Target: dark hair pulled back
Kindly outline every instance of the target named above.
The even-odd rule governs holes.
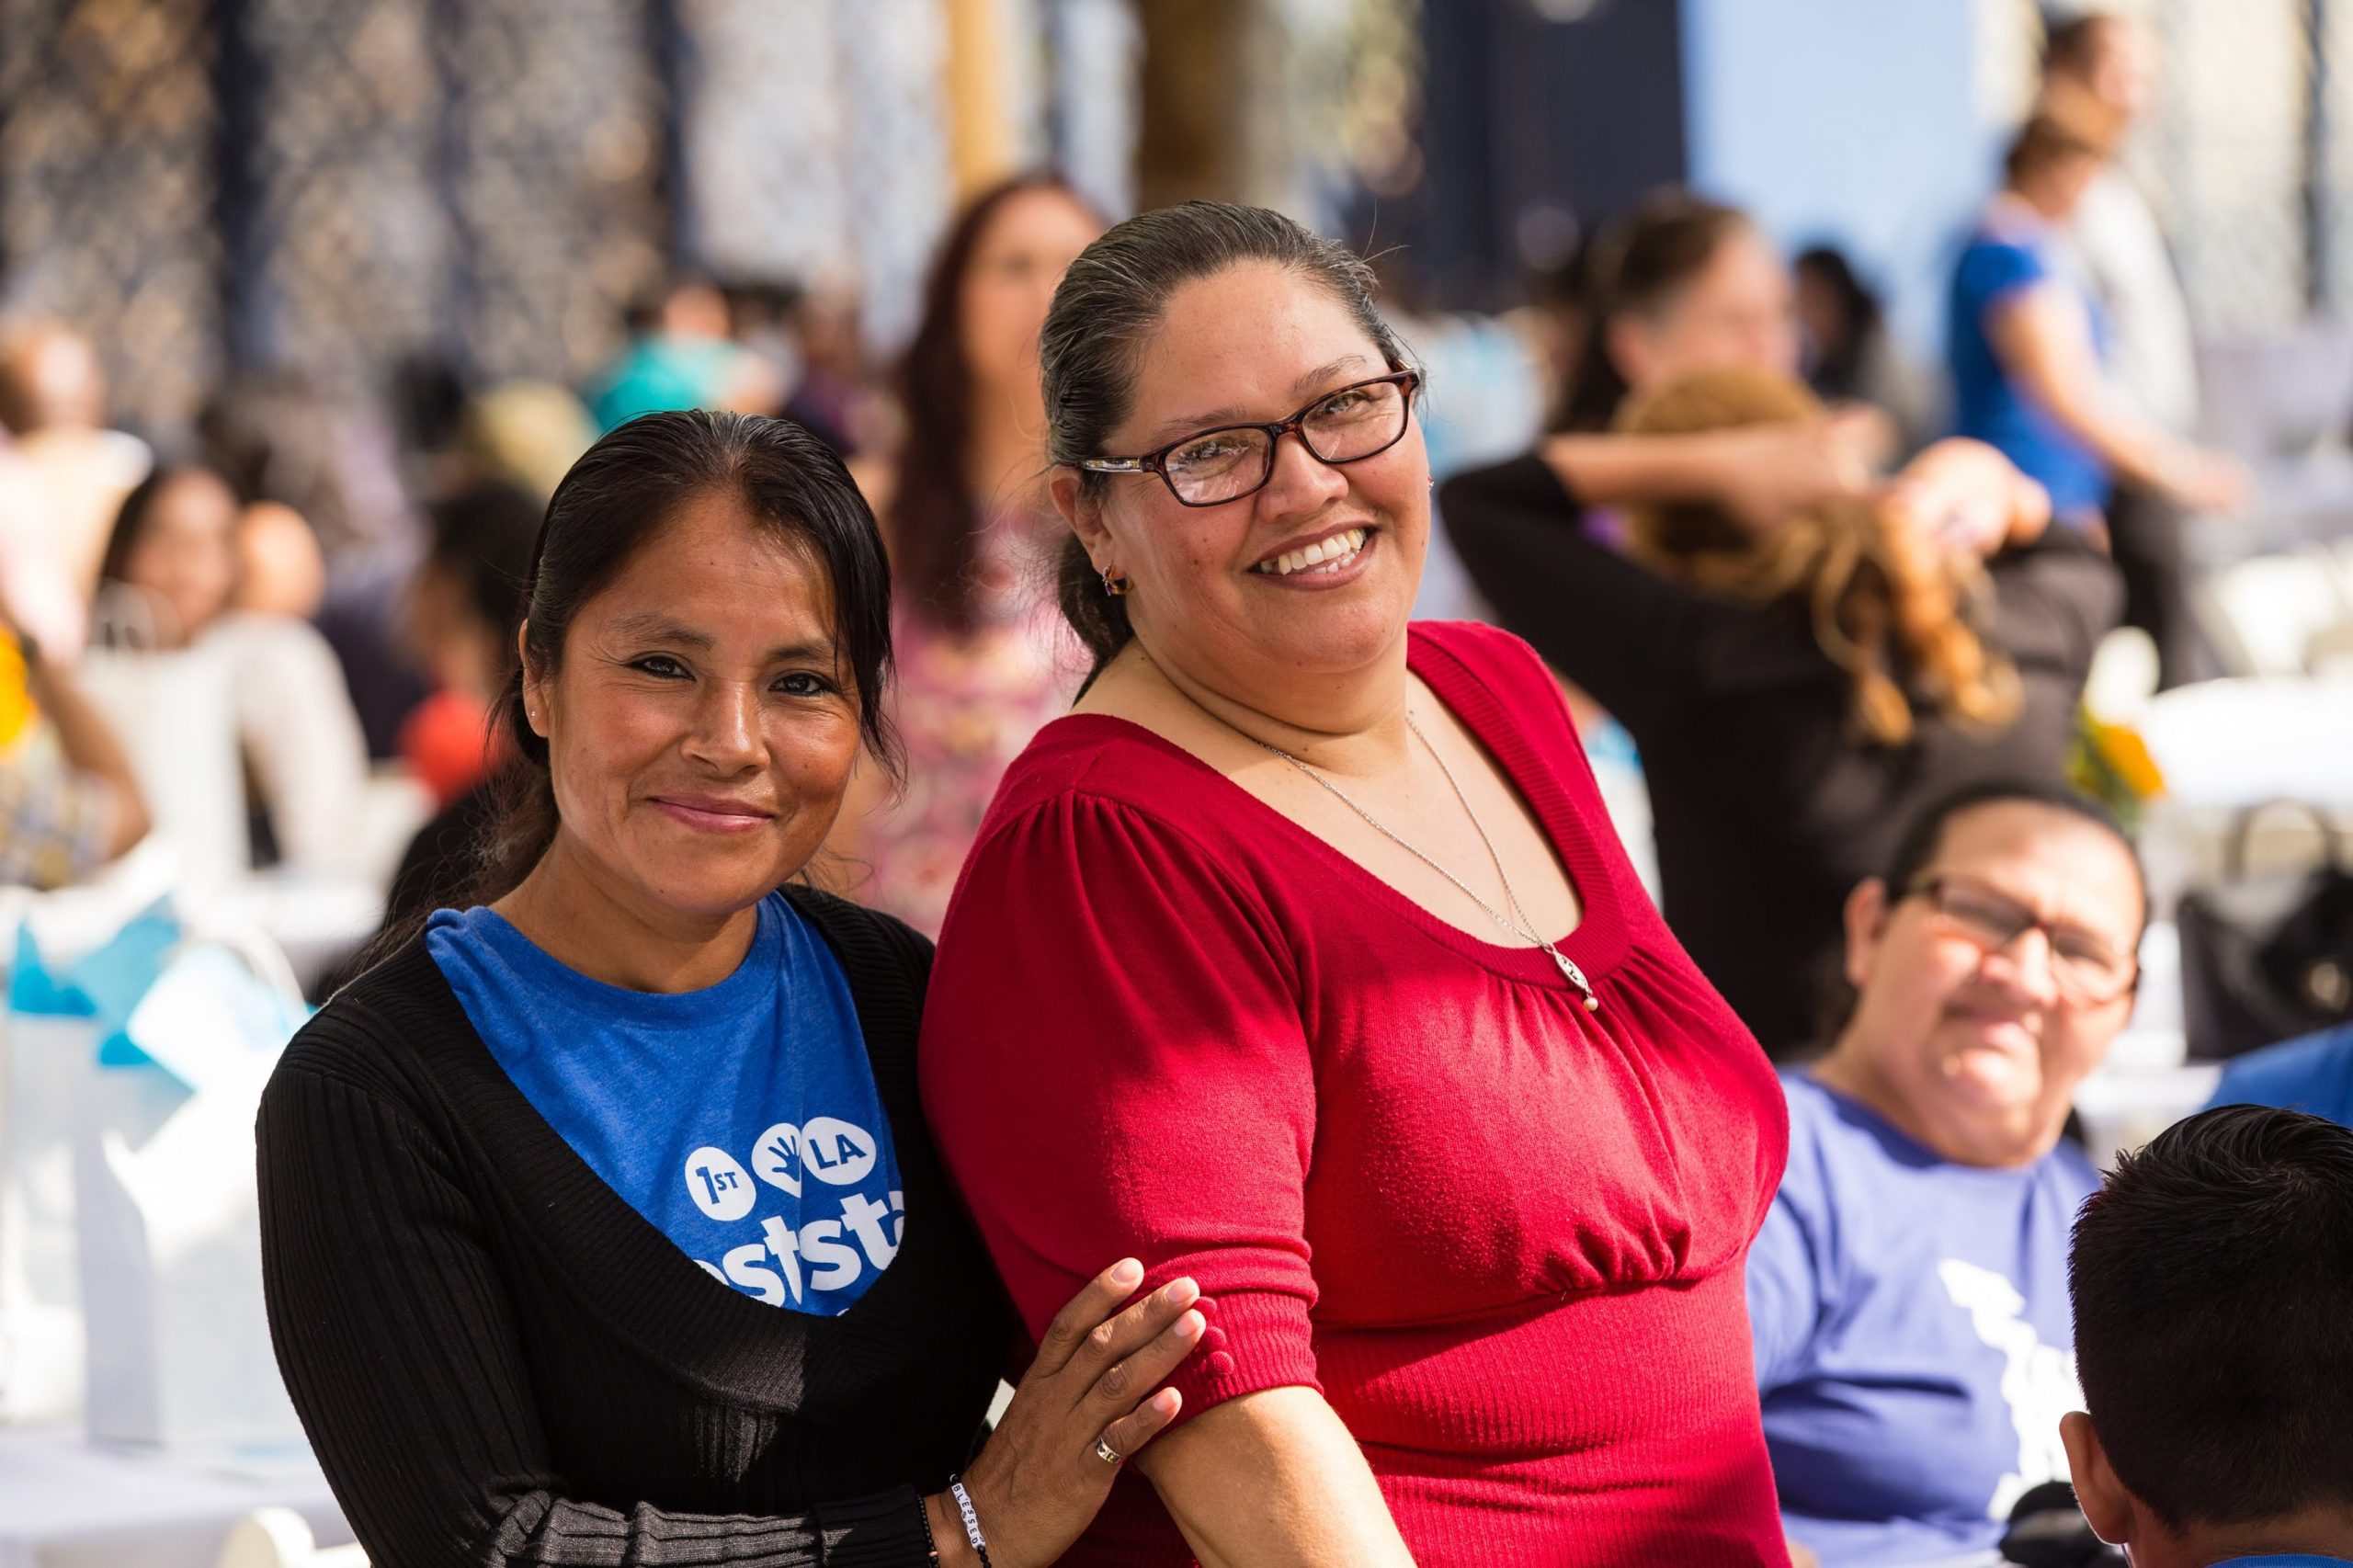
[[[1591,324],[1554,426],[1567,432],[1596,433],[1608,430],[1630,387],[1608,349],[1608,324],[1621,314],[1654,314],[1665,309],[1713,260],[1725,242],[1754,228],[1751,221],[1741,210],[1672,190],[1654,195],[1605,226],[1596,238],[1587,275],[1592,299]]]
[[[1358,255],[1271,210],[1196,200],[1137,215],[1108,229],[1073,263],[1057,290],[1040,335],[1041,390],[1048,421],[1048,461],[1067,466],[1104,455],[1108,434],[1128,416],[1143,347],[1158,326],[1170,297],[1183,285],[1244,263],[1263,262],[1284,267],[1341,302],[1394,370],[1408,367],[1403,346],[1374,304],[1374,273]],[[1064,545],[1058,574],[1058,599],[1063,615],[1088,651],[1097,674],[1133,638],[1124,599],[1106,595],[1082,542],[1074,534]],[[1081,471],[1082,491],[1098,494],[1108,481],[1105,475]]]
[[[526,662],[544,676],[558,670],[573,619],[583,606],[611,583],[691,499],[719,493],[740,502],[756,524],[801,549],[824,573],[831,587],[835,633],[855,681],[865,747],[896,780],[901,767],[898,741],[882,702],[892,664],[890,575],[881,538],[870,511],[837,454],[790,421],[749,415],[690,411],[648,414],[607,434],[575,462],[553,493],[534,546],[524,602]],[[559,823],[548,745],[529,725],[520,667],[511,676],[492,720],[510,744],[513,760],[502,775],[500,800],[482,843],[483,867],[472,901],[489,903],[517,886],[551,844]]]

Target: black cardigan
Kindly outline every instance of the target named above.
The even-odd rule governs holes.
[[[2000,776],[2058,777],[2094,649],[2121,611],[2121,582],[2109,559],[2055,526],[2036,547],[1998,556],[1988,564],[1995,601],[1987,642],[2014,661],[2025,687],[2022,714],[1998,734],[1967,731],[1916,703],[1915,739],[1893,748],[1859,739],[1850,719],[1851,679],[1821,651],[1802,606],[1735,602],[1669,580],[1586,537],[1578,506],[1546,463],[1529,457],[1452,478],[1439,491],[1448,537],[1501,621],[1621,722],[1639,746],[1654,816],[1664,916],[1695,960],[1777,1060],[1804,1053],[1816,1040],[1837,975],[1843,900],[1857,882],[1883,869],[1904,826],[1924,805],[1961,784]]]
[[[413,939],[336,995],[293,1040],[265,1093],[258,1127],[264,1261],[271,1327],[284,1379],[335,1494],[371,1561],[384,1568],[528,1563],[917,1564],[926,1562],[918,1495],[940,1489],[972,1452],[1015,1330],[1002,1288],[946,1178],[919,1111],[915,1055],[930,945],[900,923],[813,891],[785,890],[843,963],[901,1164],[906,1203],[903,1244],[892,1265],[850,1311],[828,1319],[769,1306],[715,1280],[610,1189],[537,1113],[493,1059],[420,939]]]

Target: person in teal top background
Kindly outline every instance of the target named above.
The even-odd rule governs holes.
[[[630,341],[613,363],[589,387],[586,398],[600,431],[608,432],[630,420],[650,413],[698,409],[771,411],[782,403],[785,387],[774,368],[731,339],[726,301],[710,283],[688,278],[633,306],[629,314]]]
[[[2201,1111],[2122,1159],[2077,1220],[2071,1263],[2078,1374],[2087,1407],[2061,1420],[2075,1489],[2087,1522],[2138,1568],[2297,1568],[2353,1563],[2353,1131],[2314,1116],[2254,1105]]]

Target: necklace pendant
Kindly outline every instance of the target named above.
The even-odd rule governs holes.
[[[1566,978],[1582,994],[1584,1006],[1588,1012],[1599,1011],[1600,1006],[1597,996],[1586,977],[1580,968],[1552,944],[1544,943],[1543,949],[1553,960]]]

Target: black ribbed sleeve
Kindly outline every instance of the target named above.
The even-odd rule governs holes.
[[[926,1561],[917,1500],[968,1458],[1012,1333],[999,1288],[945,1181],[916,1108],[913,1055],[929,949],[902,926],[824,895],[792,891],[793,903],[823,930],[847,971],[902,1165],[907,1210],[900,1254],[859,1303],[837,1318],[813,1318],[756,1301],[712,1279],[593,1175],[502,1074],[419,942],[412,942],[337,995],[290,1047],[265,1097],[258,1126],[264,1256],[272,1332],[290,1392],[349,1522],[379,1568],[504,1564],[915,1565]]]

